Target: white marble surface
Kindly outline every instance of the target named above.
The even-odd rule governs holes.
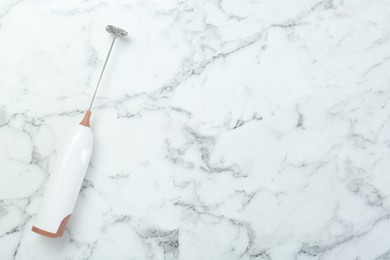
[[[317,1],[246,0],[116,1],[45,1],[5,0],[0,2],[0,259],[181,259],[186,260],[273,259],[390,259],[390,1],[333,0]],[[63,237],[53,240],[30,232],[47,180],[63,137],[72,126],[80,121],[88,104],[110,42],[110,36],[103,30],[108,23],[128,29],[130,39],[117,42],[96,102],[92,120],[96,148],[72,218]]]

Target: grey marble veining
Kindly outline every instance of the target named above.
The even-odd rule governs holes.
[[[87,1],[72,0],[60,2],[7,0],[0,3],[0,259],[149,259],[217,260],[340,259],[390,259],[390,116],[390,1],[331,0],[319,1],[298,0],[294,1],[228,0],[206,1]],[[103,30],[108,23],[129,31],[128,39],[117,41],[94,105],[92,123],[95,139],[94,153],[74,212],[63,237],[53,240],[31,233],[31,227],[40,204],[47,179],[64,136],[71,127],[79,122],[89,104],[111,37]]]

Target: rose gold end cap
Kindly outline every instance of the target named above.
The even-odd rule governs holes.
[[[65,217],[60,224],[60,225],[56,233],[52,233],[41,229],[34,226],[32,227],[32,231],[41,235],[52,238],[61,237],[63,234],[65,230],[65,228],[71,216],[72,215],[69,215]]]

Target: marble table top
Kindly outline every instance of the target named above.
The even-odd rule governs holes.
[[[45,1],[5,0],[0,2],[0,259],[124,259],[241,260],[286,259],[390,259],[390,1],[331,0],[313,1],[245,0],[127,1]],[[104,28],[109,23],[129,31],[129,37],[116,43],[93,108],[92,125],[95,141],[91,162],[74,211],[63,237],[50,240],[31,231],[47,181],[63,138],[70,129],[81,120],[89,102],[111,40]]]

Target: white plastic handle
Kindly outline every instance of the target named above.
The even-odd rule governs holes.
[[[35,223],[32,229],[35,232],[52,238],[62,236],[66,225],[72,213],[83,181],[88,167],[93,147],[93,133],[90,127],[79,124],[72,128],[67,140],[59,152],[54,169],[49,178],[39,211],[36,218]]]

